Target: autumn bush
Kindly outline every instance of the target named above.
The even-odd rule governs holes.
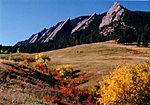
[[[78,74],[76,74],[80,72],[76,72],[76,70],[73,70],[73,69],[72,65],[63,65],[59,66],[57,69],[51,70],[50,70],[52,74],[56,80],[56,85],[54,86],[58,88],[57,93],[58,91],[59,95],[47,96],[44,97],[44,98],[46,101],[56,103],[62,105],[96,105],[96,101],[95,99],[92,91],[85,89],[81,90],[76,87],[77,86],[83,83],[83,81],[87,81],[87,77],[86,73],[82,73]]]
[[[48,55],[41,53],[39,53],[35,55],[35,59],[37,63],[46,63],[46,61],[50,61],[51,59],[50,60],[49,56],[46,56]]]
[[[139,64],[133,67],[131,66],[127,66],[119,67],[113,71],[111,75],[107,77],[99,84],[100,88],[97,91],[97,95],[99,96],[97,99],[97,101],[104,104],[105,105],[149,105],[150,103],[150,63],[148,62],[147,62],[143,64]]]
[[[55,70],[58,70],[61,76],[62,77],[66,78],[70,77],[73,73],[73,69],[72,65],[62,65]]]
[[[42,53],[39,53],[35,55],[35,62],[36,60],[35,68],[37,69],[43,73],[48,73],[47,62],[51,60],[50,57]]]

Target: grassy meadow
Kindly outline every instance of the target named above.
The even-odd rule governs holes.
[[[34,53],[30,54],[26,53],[0,54],[0,105],[7,105],[5,104],[14,105],[65,105],[74,105],[78,104],[93,105],[100,105],[103,103],[110,105],[114,105],[116,102],[123,103],[125,102],[128,105],[132,103],[139,105],[140,101],[141,102],[146,105],[149,105],[148,96],[149,95],[148,90],[149,77],[150,73],[150,63],[143,63],[149,61],[150,61],[150,48],[138,47],[135,45],[124,45],[118,44],[114,41],[106,41],[108,42],[95,43],[89,44],[79,45],[72,47],[50,51],[38,53]],[[100,94],[104,97],[99,97]],[[123,88],[127,86],[129,88]],[[145,97],[141,96],[145,94]],[[47,61],[43,59],[48,59]],[[136,65],[141,64],[143,65]]]
[[[59,65],[68,64],[72,65],[75,70],[82,70],[80,71],[84,73],[84,72],[89,73],[92,75],[87,83],[80,85],[79,88],[90,87],[98,81],[102,80],[105,75],[107,75],[115,68],[119,66],[126,65],[133,65],[145,62],[146,61],[150,60],[150,48],[136,47],[136,45],[121,45],[117,44],[113,41],[109,41],[107,42],[97,43],[80,45],[72,47],[56,50],[45,52],[41,52],[44,54],[48,55],[51,59],[52,60],[48,62],[48,68],[50,69],[57,68]],[[20,53],[16,53],[14,54],[1,54],[0,57],[2,59],[9,59],[9,56],[12,56],[20,60],[27,58],[33,58],[34,60],[35,54]],[[35,62],[31,63],[29,65],[33,66]]]

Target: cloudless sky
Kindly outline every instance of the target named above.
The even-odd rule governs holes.
[[[115,1],[113,0],[0,0],[0,44],[5,45],[12,45],[16,44],[16,42],[27,39],[34,33],[36,33],[40,31],[44,28],[48,28],[56,24],[57,22],[62,21],[68,18],[69,17],[72,19],[79,16],[86,15],[90,15],[94,13],[95,12],[98,14],[105,12],[112,6]],[[125,7],[131,10],[149,11],[150,13],[150,1],[144,0],[120,0],[119,3]]]

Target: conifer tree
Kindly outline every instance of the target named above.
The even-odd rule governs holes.
[[[148,36],[150,33],[150,28],[148,24],[146,24],[144,28],[143,39],[143,47],[148,47]]]

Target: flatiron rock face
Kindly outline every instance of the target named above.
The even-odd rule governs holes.
[[[26,45],[31,44],[45,44],[45,43],[49,44],[58,43],[58,42],[65,45],[65,47],[67,42],[67,46],[71,43],[77,43],[73,41],[77,40],[74,38],[84,39],[94,37],[91,35],[103,35],[105,36],[109,35],[113,35],[116,28],[124,29],[127,28],[127,27],[135,30],[135,28],[143,26],[146,24],[150,24],[150,12],[131,11],[125,8],[117,2],[115,2],[108,11],[102,14],[97,14],[95,13],[91,15],[85,16],[80,16],[70,20],[70,18],[67,19],[56,24],[56,25],[49,28],[45,28],[41,31],[32,35],[31,36],[30,38],[24,41],[21,41],[16,44],[16,46]],[[87,37],[85,34],[84,38],[80,38],[81,34],[81,33],[88,34]]]
[[[78,23],[76,27],[72,30],[71,34],[72,34],[77,31],[84,29],[87,27],[88,27],[88,26],[94,19],[96,15],[97,17],[97,14],[95,13],[93,14],[89,17]]]
[[[64,31],[68,32],[66,31],[69,31],[65,29],[69,29],[71,26],[69,17],[67,20],[63,22],[59,22],[56,26],[51,27],[48,29],[44,28],[41,32],[34,34],[27,40],[23,41],[21,41],[16,44],[17,46],[30,44],[35,43],[47,43],[53,40],[54,37],[58,37],[60,34],[65,33]]]
[[[105,26],[109,25],[111,23],[116,21],[120,21],[122,18],[121,17],[123,16],[125,9],[117,2],[115,2],[113,6],[109,9],[106,15],[107,16],[104,16],[101,23],[99,27],[100,29]]]

